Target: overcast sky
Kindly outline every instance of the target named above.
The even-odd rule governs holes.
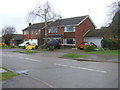
[[[108,8],[108,7],[111,3],[115,1],[116,0],[48,0],[46,1],[50,2],[54,9],[61,14],[63,18],[66,18],[80,16],[87,15],[89,14],[91,18],[97,27],[97,28],[101,28],[99,27],[104,26],[107,20],[107,14],[109,9]],[[35,8],[38,4],[39,3],[43,4],[46,0],[1,0],[0,3],[0,30],[5,27],[8,26],[14,26],[16,28],[17,32],[22,34],[22,30],[28,26],[28,23],[26,21],[26,17],[27,13]]]

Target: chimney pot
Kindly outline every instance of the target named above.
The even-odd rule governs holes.
[[[29,27],[30,26],[33,24],[29,23]]]

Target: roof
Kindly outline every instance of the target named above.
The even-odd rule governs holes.
[[[85,19],[89,17],[89,19],[90,19],[92,24],[96,27],[94,23],[92,21],[88,15],[84,15],[86,16],[72,17],[73,18],[60,19],[53,22],[49,22],[49,26],[51,27],[56,26],[54,27],[59,26],[73,25],[78,25],[82,23]],[[23,31],[26,30],[31,30],[40,29],[44,28],[45,24],[44,22],[40,23],[33,24],[23,30]]]
[[[14,34],[13,36],[14,40],[22,40],[23,39],[23,35],[21,34]]]
[[[44,28],[45,24],[44,22],[40,23],[36,23],[31,25],[23,30],[23,31],[26,30],[31,30],[40,29]]]
[[[102,37],[108,32],[108,28],[104,27],[104,28],[93,30],[91,30],[84,35],[84,37]]]
[[[89,16],[87,14],[86,16],[82,16],[70,18],[63,19],[57,20],[53,23],[49,26],[59,26],[72,25],[76,25],[83,21],[84,20]]]

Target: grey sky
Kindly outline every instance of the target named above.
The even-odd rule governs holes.
[[[109,5],[116,0],[48,0],[52,5],[55,10],[60,13],[63,17],[64,18],[74,17],[78,16],[87,15],[89,14],[96,26],[99,28],[102,26],[104,26],[107,20],[108,6]],[[17,32],[18,33],[22,33],[22,30],[28,26],[28,23],[26,21],[26,17],[27,13],[35,8],[39,3],[43,4],[46,0],[1,0],[0,3],[0,30],[6,26],[14,26],[16,28]]]

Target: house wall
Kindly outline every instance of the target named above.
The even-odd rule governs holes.
[[[24,31],[23,34],[23,39],[26,40],[31,40],[36,39],[39,46],[40,45],[44,44],[44,38],[43,40],[44,36],[44,33],[42,29],[40,34],[31,34],[30,30],[28,35],[24,35]]]
[[[76,47],[78,47],[78,45],[84,41],[83,36],[89,29],[95,29],[95,27],[92,23],[88,17],[85,21],[84,19],[84,23],[83,21],[79,26],[76,26],[75,38],[76,40]]]
[[[75,32],[64,32],[64,33],[63,37],[66,38],[75,38]]]

